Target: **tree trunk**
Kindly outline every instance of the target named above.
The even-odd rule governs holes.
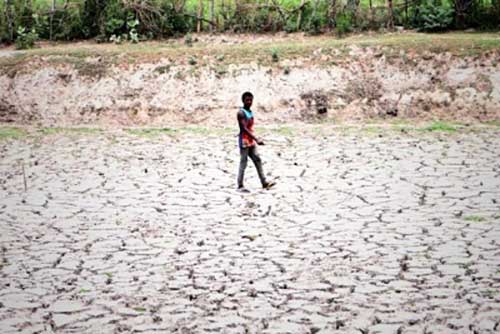
[[[329,26],[330,28],[334,28],[336,17],[336,0],[330,0],[329,4],[328,13],[328,20]]]
[[[9,37],[9,41],[12,42],[14,41],[14,22],[12,10],[12,5],[11,0],[5,0],[5,16],[7,21],[7,25]]]
[[[219,18],[219,16],[221,17],[221,20],[222,22],[217,21],[217,24],[220,29],[220,30],[225,31],[225,23],[226,19],[225,8],[225,1],[223,0],[221,0],[221,3],[219,12],[220,16],[219,14],[217,17]]]
[[[296,30],[299,31],[300,29],[301,24],[302,20],[303,13],[305,0],[301,0],[300,8],[297,21],[297,25]]]
[[[272,12],[269,8],[268,10],[267,27],[271,28],[273,20]],[[268,0],[267,3],[268,9],[271,5],[271,0]]]
[[[473,2],[473,0],[454,0],[455,16],[455,24],[457,28],[461,29],[465,27],[465,22],[466,14]]]
[[[210,21],[215,22],[215,0],[210,0]],[[212,25],[210,25],[210,31],[213,32],[214,30],[214,26]]]
[[[351,13],[352,17],[352,21],[354,25],[356,24],[358,16],[357,13],[359,6],[360,1],[358,0],[348,0],[346,5],[347,7],[347,11]]]
[[[375,24],[374,23],[374,14],[372,0],[369,0],[370,19],[370,28],[373,29]]]
[[[392,0],[387,0],[388,14],[388,21],[387,25],[388,29],[392,30],[394,29],[394,25],[393,8],[393,4]]]
[[[201,18],[203,15],[203,0],[199,0],[198,5],[198,10],[197,17],[198,15],[197,28],[197,33],[200,33],[202,29],[202,22]]]
[[[408,26],[408,0],[405,0],[404,3],[405,19],[405,26]]]
[[[50,27],[49,38],[52,42],[53,38],[53,21],[55,10],[55,1],[57,0],[52,0],[52,3],[50,17]]]

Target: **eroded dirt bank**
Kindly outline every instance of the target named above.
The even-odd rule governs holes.
[[[494,50],[471,56],[458,56],[448,52],[416,54],[408,51],[377,47],[348,46],[343,48],[318,48],[310,54],[292,59],[278,59],[274,62],[256,61],[244,64],[229,64],[216,54],[204,56],[203,59],[165,57],[128,64],[122,57],[110,62],[100,56],[92,56],[71,61],[60,55],[49,55],[33,57],[18,67],[3,67],[0,76],[0,122],[8,122],[48,126],[53,125],[110,124],[168,126],[188,123],[229,124],[234,122],[234,114],[242,92],[248,90],[255,93],[260,122],[282,122],[323,118],[334,120],[352,120],[370,118],[446,119],[463,121],[500,119],[500,51]]]

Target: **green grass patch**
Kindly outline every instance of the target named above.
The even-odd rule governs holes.
[[[12,127],[0,127],[0,140],[9,139],[18,139],[22,138],[26,136],[26,131],[20,128]]]
[[[203,60],[205,56],[220,64],[243,64],[253,62],[259,59],[263,65],[269,65],[278,64],[281,60],[299,57],[309,57],[315,50],[322,49],[323,53],[332,53],[336,50],[341,50],[339,58],[349,58],[349,46],[388,47],[382,52],[388,56],[399,57],[399,50],[410,50],[417,53],[428,52],[451,52],[456,55],[465,55],[478,54],[490,50],[500,49],[500,39],[496,33],[481,33],[473,34],[455,32],[443,34],[435,34],[415,33],[362,35],[350,36],[340,40],[326,34],[304,38],[293,36],[276,40],[265,40],[257,42],[245,41],[235,45],[231,43],[211,43],[202,40],[188,47],[182,39],[172,39],[164,41],[151,41],[134,44],[126,43],[118,45],[106,43],[101,45],[90,42],[77,44],[59,43],[55,45],[26,51],[21,54],[10,57],[2,57],[7,59],[0,59],[0,67],[10,67],[25,62],[34,56],[53,57],[64,56],[54,62],[71,62],[82,74],[95,77],[105,74],[110,64],[116,64],[154,61],[164,58],[177,59],[185,61],[191,59]],[[86,57],[101,57],[97,60],[88,61]]]
[[[213,128],[207,127],[187,126],[189,127],[175,128],[141,128],[125,129],[126,132],[132,135],[151,138],[164,135],[175,135],[190,134],[208,136],[225,136],[232,133],[236,133],[236,129],[227,127],[221,128],[217,127]]]
[[[142,307],[134,307],[133,309],[137,312],[146,312],[146,308]]]
[[[83,288],[79,290],[79,293],[87,293],[91,291],[92,290],[88,289]]]
[[[81,127],[75,128],[53,127],[46,127],[48,128],[43,128],[38,130],[38,133],[45,135],[66,134],[67,135],[80,135],[97,134],[102,132],[102,129],[92,128]]]
[[[478,222],[482,222],[486,220],[484,217],[475,215],[468,215],[470,216],[465,216],[464,219],[465,221]]]
[[[368,126],[364,127],[360,130],[363,130],[361,131],[367,134],[380,134],[384,132],[385,132],[385,128],[381,126],[376,126],[376,125],[374,126]]]
[[[500,127],[500,120],[494,120],[490,121],[484,122],[484,124],[497,127]]]
[[[444,122],[440,121],[436,121],[424,127],[418,129],[422,131],[433,132],[447,132],[451,133],[452,132],[456,132],[458,128],[457,126],[451,123]]]
[[[180,128],[179,131],[184,133],[200,135],[224,136],[226,136],[237,132],[236,128],[228,127],[222,127],[224,128],[218,127],[211,128],[207,127],[202,127],[190,126],[188,127]]]
[[[0,127],[0,140],[3,139],[18,139],[24,137],[27,133],[22,129],[14,127]]]
[[[125,131],[129,134],[136,136],[145,137],[156,137],[164,135],[171,135],[175,134],[177,130],[170,128],[138,128],[134,129],[125,129]]]
[[[275,133],[284,136],[289,137],[293,136],[295,134],[295,130],[293,128],[285,126],[281,126],[271,131]]]
[[[170,70],[172,66],[172,65],[169,64],[169,65],[160,66],[154,69],[154,71],[160,74],[162,74],[170,72]]]

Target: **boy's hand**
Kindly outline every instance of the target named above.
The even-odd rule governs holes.
[[[264,145],[264,141],[263,140],[258,138],[256,141],[258,145]]]

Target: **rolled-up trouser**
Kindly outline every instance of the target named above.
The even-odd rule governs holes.
[[[247,165],[248,155],[255,165],[260,180],[263,186],[266,182],[262,167],[262,162],[260,156],[258,155],[256,146],[250,146],[252,147],[240,148],[240,160],[238,178],[237,183],[238,181],[238,187],[243,187],[243,183],[245,170]]]

